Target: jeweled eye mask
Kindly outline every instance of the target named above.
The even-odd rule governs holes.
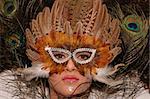
[[[80,64],[86,64],[90,62],[91,62],[95,55],[96,51],[96,49],[86,48],[79,48],[75,50],[72,52],[71,52],[68,50],[60,48],[46,47],[45,48],[45,49],[49,54],[53,60],[55,62],[60,64],[66,62],[71,58],[73,58],[75,61],[76,62]]]

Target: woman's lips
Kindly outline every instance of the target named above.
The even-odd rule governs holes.
[[[74,76],[65,76],[63,79],[63,81],[71,83],[72,83],[76,82],[80,79]]]

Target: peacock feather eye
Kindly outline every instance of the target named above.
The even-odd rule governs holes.
[[[25,43],[25,39],[23,35],[21,33],[17,32],[9,32],[5,38],[5,42],[7,46],[8,46],[12,49],[16,49],[22,47]]]
[[[17,9],[17,5],[16,0],[1,0],[3,1],[1,5],[1,9],[2,13],[6,16],[11,16],[15,14],[13,13],[15,13]]]
[[[142,26],[142,21],[140,17],[135,15],[127,15],[129,16],[125,17],[123,21],[121,27],[122,25],[122,29],[123,29],[134,32],[139,32],[141,30]]]
[[[139,31],[139,25],[136,23],[128,23],[126,27],[127,27],[128,30],[135,31],[135,32]]]

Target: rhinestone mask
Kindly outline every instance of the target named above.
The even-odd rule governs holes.
[[[82,64],[86,64],[90,62],[91,62],[95,55],[96,51],[96,49],[86,48],[79,48],[73,51],[74,52],[70,52],[70,51],[65,49],[59,48],[46,47],[45,49],[49,54],[53,60],[55,62],[60,64],[63,63],[67,62],[70,58],[73,58],[74,59],[76,63]]]

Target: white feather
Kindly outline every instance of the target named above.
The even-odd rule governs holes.
[[[29,81],[33,79],[34,78],[42,77],[43,78],[48,78],[49,76],[49,71],[47,70],[42,69],[43,64],[41,63],[39,63],[35,62],[37,63],[32,63],[32,67],[22,69],[18,69],[17,72],[21,74],[23,78],[25,78],[26,81]]]
[[[118,67],[123,66],[125,65],[123,64],[118,64],[113,67],[104,66],[106,67],[104,68],[97,68],[96,70],[96,74],[93,74],[93,79],[100,82],[104,83],[111,86],[115,86],[119,84],[123,83],[123,80],[114,80],[110,78],[108,78],[108,76],[114,74],[117,70],[118,72]]]

